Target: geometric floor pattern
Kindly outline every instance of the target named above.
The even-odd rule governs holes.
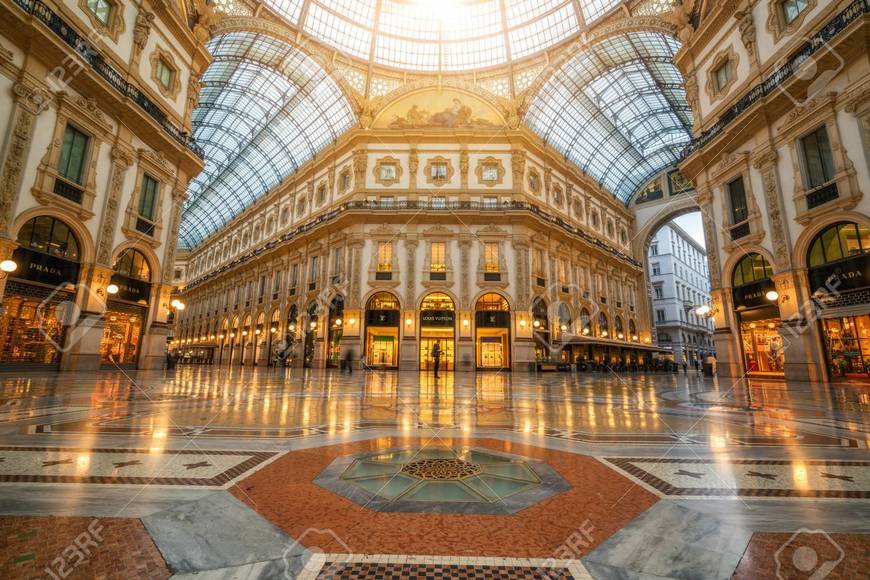
[[[723,578],[866,578],[870,565],[870,388],[856,384],[813,384],[705,379],[696,374],[446,373],[437,381],[429,374],[384,372],[342,374],[338,372],[181,366],[176,371],[0,374],[0,578]],[[330,489],[317,479],[332,466],[344,490]],[[559,485],[543,493],[550,471]]]

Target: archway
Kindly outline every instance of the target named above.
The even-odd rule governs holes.
[[[268,338],[265,326],[265,312],[261,312],[257,315],[256,324],[252,341],[254,345],[253,358],[253,365],[259,365],[266,361],[267,357],[266,345],[268,340]]]
[[[343,334],[344,320],[344,311],[345,305],[344,298],[340,295],[336,295],[330,303],[328,315],[327,327],[327,358],[326,365],[330,368],[338,368],[340,363],[341,355],[341,342]]]
[[[870,374],[870,283],[867,278],[870,271],[870,226],[850,221],[842,221],[830,225],[816,235],[809,247],[806,258],[809,287],[818,306],[820,332],[829,378],[834,379],[852,379],[867,381]]]
[[[476,365],[478,369],[493,370],[510,369],[510,327],[511,323],[510,308],[507,299],[497,293],[487,293],[480,297],[475,306],[475,325]]]
[[[37,216],[25,222],[19,230],[17,238],[18,246],[11,256],[17,267],[6,283],[2,313],[0,317],[0,366],[38,366],[57,367],[65,341],[65,328],[71,324],[78,313],[75,303],[80,270],[81,248],[79,239],[65,222],[51,216]]]
[[[733,299],[739,331],[739,337],[743,355],[745,372],[751,376],[775,376],[779,377],[784,375],[784,345],[779,330],[782,324],[773,277],[773,270],[770,264],[761,254],[752,252],[747,254],[737,262],[731,275]]]
[[[433,368],[434,360],[431,355],[432,349],[437,343],[441,351],[440,369],[446,371],[454,370],[455,364],[455,334],[456,322],[455,303],[449,295],[439,292],[428,294],[422,301],[420,311],[420,370],[429,370]]]
[[[399,300],[390,292],[377,292],[370,297],[366,304],[365,319],[365,333],[364,354],[367,365],[371,367],[392,368],[398,368],[399,358],[399,334],[401,313]]]
[[[152,285],[152,268],[146,256],[137,249],[129,248],[120,253],[113,266],[114,273],[111,278],[108,293],[105,316],[105,324],[100,347],[100,364],[105,365],[117,365],[130,368],[135,367],[138,359],[141,341],[150,306]],[[213,356],[213,346],[210,350],[209,361]]]

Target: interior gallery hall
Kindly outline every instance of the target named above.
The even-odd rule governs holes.
[[[0,578],[30,580],[251,580],[256,579],[867,580],[870,565],[870,196],[870,44],[870,0],[0,0]]]

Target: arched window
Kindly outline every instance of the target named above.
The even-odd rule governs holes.
[[[591,323],[591,317],[589,312],[586,308],[582,308],[580,313],[581,333],[585,336],[591,335],[593,331]]]
[[[147,282],[151,282],[151,274],[150,267],[144,255],[137,250],[130,248],[121,253],[115,262],[114,271],[118,274],[130,278],[141,280]]]
[[[453,300],[446,294],[437,292],[428,295],[423,301],[421,306],[421,310],[439,311],[453,311],[455,308]]]
[[[79,244],[71,230],[65,223],[50,216],[40,216],[30,220],[24,224],[19,232],[17,239],[19,246],[38,252],[47,254],[64,259],[77,262],[80,258]]]
[[[400,310],[399,300],[392,294],[388,292],[378,292],[369,298],[366,308],[368,310]]]
[[[757,253],[749,253],[736,264],[733,274],[732,281],[733,287],[738,287],[768,279],[773,277],[773,271],[770,265],[764,257]]]
[[[602,337],[607,337],[609,334],[609,328],[607,316],[602,312],[599,315],[598,324],[600,333]]]
[[[487,293],[480,297],[480,298],[477,302],[475,309],[478,311],[509,311],[509,306],[507,300],[499,294],[495,293]]]
[[[622,339],[624,338],[624,331],[623,322],[620,316],[616,316],[615,319],[615,328],[614,328],[617,338]]]
[[[816,267],[861,255],[870,251],[870,228],[856,223],[844,222],[833,225],[821,232],[811,244],[808,257],[809,268]]]
[[[631,340],[635,341],[638,340],[636,324],[635,321],[630,319],[629,322],[629,332],[631,339]]]

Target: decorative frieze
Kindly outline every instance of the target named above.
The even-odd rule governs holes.
[[[97,262],[102,265],[112,267],[111,256],[118,213],[124,180],[128,170],[135,162],[135,153],[126,146],[118,144],[113,147],[111,151],[112,165],[106,203],[98,236],[97,249]]]

